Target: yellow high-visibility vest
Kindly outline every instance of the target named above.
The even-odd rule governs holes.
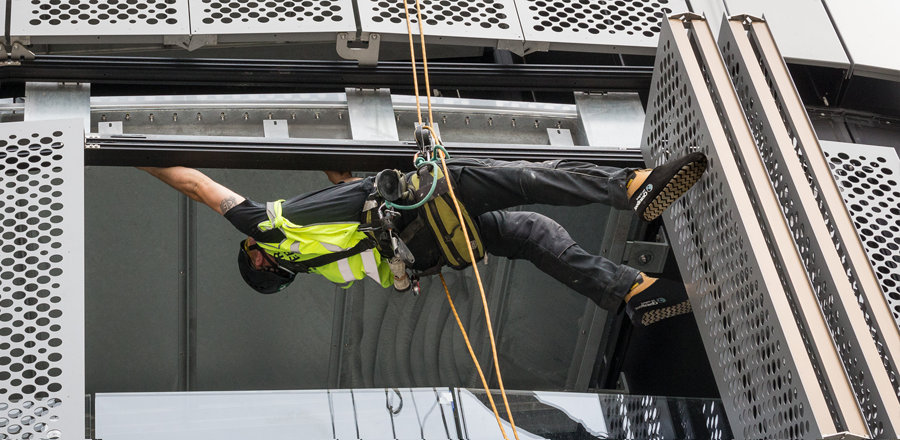
[[[359,222],[324,223],[307,225],[297,225],[282,216],[282,204],[284,200],[273,201],[266,204],[267,221],[260,222],[256,227],[263,232],[275,229],[281,230],[286,238],[279,243],[258,243],[258,245],[273,257],[292,262],[301,262],[324,255],[351,249],[368,236],[358,230]],[[377,249],[371,248],[337,261],[310,269],[308,273],[316,273],[345,288],[350,287],[354,281],[368,277],[374,280],[386,288],[393,286],[393,276],[388,263],[381,256]]]

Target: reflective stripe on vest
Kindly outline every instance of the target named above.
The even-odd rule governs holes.
[[[263,232],[273,229],[280,229],[286,238],[279,243],[258,243],[261,247],[274,256],[290,261],[300,262],[326,254],[344,251],[352,248],[367,236],[357,230],[359,223],[352,222],[315,224],[303,226],[294,224],[282,216],[282,200],[266,203],[266,213],[269,220],[260,223],[257,228]],[[370,277],[384,287],[392,285],[393,279],[387,262],[383,260],[377,250],[369,249],[358,254],[350,256],[332,263],[310,269],[310,273],[317,273],[326,277],[331,281],[348,287],[355,280]]]

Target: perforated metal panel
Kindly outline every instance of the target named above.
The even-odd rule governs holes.
[[[229,40],[229,34],[263,34],[270,40],[272,34],[278,34],[277,40],[294,40],[303,39],[302,34],[324,33],[355,31],[355,22],[351,0],[298,0],[294,1],[272,0],[247,1],[241,0],[190,0],[191,30],[193,34],[219,34],[219,41]]]
[[[868,412],[872,406],[897,405],[894,395],[900,395],[900,385],[898,381],[898,368],[900,357],[900,335],[895,318],[891,314],[875,274],[871,267],[850,215],[844,206],[838,185],[834,181],[827,160],[804,107],[794,86],[786,65],[774,45],[774,40],[763,22],[750,22],[748,35],[754,43],[754,48],[783,122],[814,194],[819,208],[827,224],[828,232],[817,234],[817,240],[829,235],[842,261],[843,271],[850,280],[856,304],[861,310],[869,333],[874,341],[890,383],[867,388],[875,397],[861,402]],[[869,419],[868,424],[889,418],[895,432],[900,424],[900,411],[895,408],[881,408],[884,412],[879,420]],[[843,327],[862,335],[862,323],[849,323],[837,325],[843,329],[836,336],[837,341],[846,337]],[[828,307],[824,310],[830,318],[847,319],[853,314],[835,313],[835,305],[827,301]],[[852,379],[856,382],[877,379],[876,375],[863,376],[853,373]],[[846,295],[848,289],[842,288],[840,294]],[[866,359],[870,365],[876,364],[872,359]],[[849,347],[839,346],[844,353]],[[851,357],[851,365],[856,358]],[[880,397],[882,404],[877,403]]]
[[[0,123],[0,302],[0,439],[84,438],[84,382],[83,175],[83,125],[82,120]]]
[[[18,0],[12,3],[10,35],[30,37],[32,43],[47,41],[45,37],[66,37],[66,39],[55,38],[48,41],[77,42],[97,42],[102,40],[120,42],[109,38],[115,36],[128,42],[141,41],[160,41],[162,35],[189,35],[189,23],[188,0]]]
[[[894,428],[888,421],[892,414],[900,412],[900,407],[893,393],[879,394],[878,389],[889,389],[891,384],[860,307],[855,283],[851,283],[842,264],[843,256],[839,254],[830,238],[834,232],[828,225],[833,222],[827,212],[819,210],[824,202],[809,186],[806,169],[798,157],[795,145],[782,120],[780,108],[773,95],[779,95],[782,91],[772,91],[766,78],[771,76],[753,47],[742,22],[729,20],[723,27],[718,41],[727,67],[748,121],[770,182],[778,196],[777,201],[790,229],[790,233],[828,328],[832,341],[818,341],[814,349],[818,351],[837,346],[841,364],[849,377],[857,404],[852,401],[852,395],[846,399],[836,398],[836,405],[846,404],[849,408],[846,415],[838,415],[842,420],[849,416],[858,420],[857,405],[861,408],[869,431],[874,436],[894,436]],[[783,93],[796,93],[793,89]],[[833,383],[827,388],[835,390]]]
[[[663,215],[718,385],[735,435],[740,438],[812,438],[835,432],[821,392],[772,260],[741,176],[741,172],[731,152],[730,140],[720,123],[721,109],[717,109],[682,23],[671,19],[663,27],[649,98],[642,146],[648,165],[658,165],[693,150],[703,151],[709,157],[709,168],[699,183]],[[693,27],[706,26],[705,22],[692,19]]]
[[[662,21],[671,13],[688,11],[686,3],[681,0],[516,0],[525,38],[529,43],[544,42],[551,43],[549,47],[553,49],[586,50],[601,47],[619,52],[645,52],[651,55],[655,50]]]
[[[420,0],[425,35],[432,37],[442,37],[440,41],[453,40],[522,40],[521,30],[513,0]],[[399,0],[359,0],[358,4],[362,30],[366,32],[377,32],[389,36],[393,34],[395,39],[406,40],[407,36],[406,20],[403,6],[404,2]],[[409,10],[413,34],[418,35],[419,31],[415,0],[404,0]]]
[[[850,213],[881,286],[894,318],[900,327],[900,184],[900,161],[894,148],[847,143],[822,141],[822,147],[827,157],[833,174],[840,187],[844,201]]]

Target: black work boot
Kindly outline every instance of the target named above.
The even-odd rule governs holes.
[[[647,277],[642,279],[631,291],[639,291],[631,296],[626,296],[627,300],[625,308],[627,315],[635,326],[648,326],[669,318],[692,312],[691,305],[685,293],[683,285],[676,282],[664,279],[656,279]],[[642,286],[642,283],[652,283],[648,286]]]
[[[639,217],[648,222],[656,219],[659,215],[693,186],[698,181],[705,171],[707,166],[707,157],[702,153],[696,152],[682,157],[650,170],[639,170],[635,172],[635,177],[629,180],[628,187],[629,201],[628,208],[634,210]]]

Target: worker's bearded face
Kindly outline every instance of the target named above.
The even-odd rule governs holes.
[[[253,269],[258,270],[265,267],[269,267],[273,266],[272,262],[267,258],[263,255],[263,251],[256,249],[250,249],[245,252],[250,258]],[[251,237],[247,237],[245,246],[248,248],[257,242]]]

